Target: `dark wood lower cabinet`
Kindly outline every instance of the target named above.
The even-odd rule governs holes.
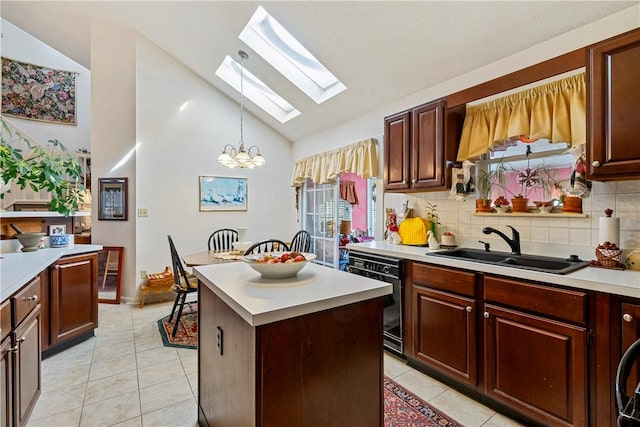
[[[94,329],[98,326],[98,295],[97,272],[97,254],[93,253],[75,256],[63,257],[51,266],[50,301],[50,317],[49,321],[50,329],[50,343],[52,347],[87,333],[92,334]]]
[[[198,359],[198,392],[199,426],[297,426],[383,426],[383,367],[382,324],[383,298],[377,298],[258,326],[251,326],[201,282],[199,288],[199,324],[203,326],[199,332]]]
[[[570,425],[581,426],[588,426],[587,359],[587,332],[585,328],[516,311],[486,304],[484,314],[486,377],[486,391],[488,395],[513,407],[544,424],[562,426]]]
[[[13,337],[9,336],[0,342],[0,427],[13,427],[13,361],[12,338]]]
[[[17,348],[15,353],[14,366],[14,392],[13,396],[15,412],[14,411],[15,423],[18,427],[25,425],[32,410],[36,403],[41,391],[41,371],[40,356],[41,352],[40,337],[40,306],[38,305],[26,319],[15,329],[13,343]]]
[[[476,341],[475,299],[460,296],[432,289],[414,286],[413,291],[413,321],[414,325],[413,350],[416,358],[459,379],[472,385],[476,385],[477,380]]]

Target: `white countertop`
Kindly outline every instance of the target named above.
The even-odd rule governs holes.
[[[0,218],[27,218],[50,217],[64,217],[64,215],[57,212],[49,211],[0,211]],[[91,211],[77,211],[69,217],[86,217],[91,216]]]
[[[12,252],[0,254],[0,299],[3,301],[9,297],[50,265],[63,256],[80,254],[90,252],[96,252],[102,250],[102,245],[93,245],[75,244],[73,247],[40,249],[33,252]]]
[[[387,283],[352,274],[311,263],[301,270],[296,277],[288,279],[265,279],[243,262],[193,267],[194,272],[199,279],[248,323],[252,326],[257,326],[362,301],[392,293],[392,285]]]
[[[586,267],[565,275],[554,274],[516,268],[427,255],[429,248],[391,244],[383,241],[374,241],[363,243],[352,244],[346,245],[350,250],[388,256],[422,262],[506,276],[518,279],[530,280],[544,283],[560,285],[579,289],[597,291],[619,295],[640,298],[640,272],[628,270],[623,271],[598,268]]]

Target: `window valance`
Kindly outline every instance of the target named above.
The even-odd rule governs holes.
[[[317,184],[321,184],[335,181],[337,177],[343,173],[350,172],[355,173],[366,179],[377,176],[378,170],[377,141],[374,137],[333,150],[321,153],[298,160],[295,162],[292,180],[292,186],[298,187],[308,179],[310,179]]]
[[[463,127],[457,160],[462,161],[472,159],[489,152],[491,148],[522,138],[528,140],[547,139],[551,142],[566,142],[572,146],[586,143],[586,125],[585,72],[564,79],[552,82],[481,104],[467,107],[466,117]]]

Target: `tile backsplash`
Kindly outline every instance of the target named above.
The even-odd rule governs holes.
[[[475,199],[473,194],[464,201],[449,200],[449,191],[416,193],[384,193],[384,208],[391,207],[400,213],[403,203],[409,200],[409,207],[414,209],[414,215],[424,217],[427,213],[427,201],[436,205],[441,224],[438,228],[438,238],[444,231],[450,231],[461,238],[482,239],[486,237],[481,231],[483,227],[490,226],[508,231],[505,226],[510,224],[519,230],[522,242],[529,242],[576,246],[594,247],[599,244],[599,218],[605,216],[604,211],[608,207],[614,210],[613,216],[620,218],[620,246],[624,249],[640,249],[640,180],[611,182],[593,182],[591,196],[583,200],[583,211],[587,217],[568,217],[560,213],[553,217],[475,216]]]

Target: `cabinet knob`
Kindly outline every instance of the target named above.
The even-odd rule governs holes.
[[[412,179],[412,183],[415,184],[417,181],[417,179]]]
[[[596,160],[592,162],[592,166],[594,167],[598,167],[600,166],[600,162]]]
[[[627,313],[626,313],[622,315],[624,321],[628,322],[632,322],[633,320],[633,316]]]
[[[468,313],[471,313],[472,311],[472,307],[470,306],[468,306],[465,308]]]
[[[26,336],[24,336],[16,340],[18,344],[19,343],[22,343],[26,341]]]
[[[488,312],[484,312],[484,318],[488,319],[490,317],[490,313]]]
[[[34,301],[34,302],[38,300],[38,296],[37,295],[33,295],[33,296],[23,298],[27,301]]]
[[[8,352],[9,351],[10,352],[14,352],[14,353],[18,351],[19,347],[17,344],[16,346],[9,348]]]

